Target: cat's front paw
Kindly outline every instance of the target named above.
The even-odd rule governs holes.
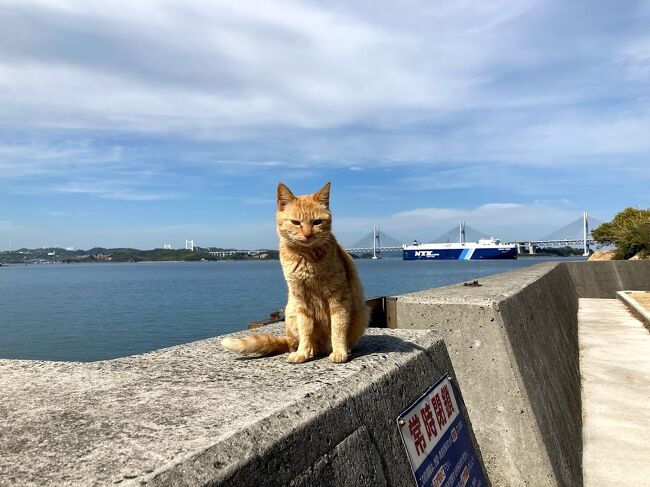
[[[287,360],[290,363],[303,363],[309,360],[310,356],[300,351],[296,351],[289,354]]]
[[[345,351],[333,351],[329,356],[330,361],[334,363],[343,363],[348,361],[348,353]]]

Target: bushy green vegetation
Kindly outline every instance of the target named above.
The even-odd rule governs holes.
[[[642,258],[650,255],[650,209],[646,209],[626,208],[615,216],[612,221],[601,225],[592,231],[593,238],[599,243],[605,245],[616,245],[616,253],[615,258],[620,259],[628,259],[639,253]]]
[[[537,249],[535,255],[557,256],[561,257],[574,256],[579,256],[583,255],[584,251],[582,248],[576,248],[568,246],[562,247],[542,247]]]

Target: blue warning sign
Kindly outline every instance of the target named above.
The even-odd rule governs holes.
[[[398,417],[397,422],[407,453],[418,486],[436,487],[451,486],[467,486],[476,487],[489,485],[484,476],[456,399],[453,385],[448,375],[445,375],[426,391],[424,395]]]

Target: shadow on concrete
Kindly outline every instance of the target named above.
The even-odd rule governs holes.
[[[426,351],[423,348],[410,342],[395,336],[366,335],[361,338],[359,342],[352,351],[351,356],[351,360],[355,358],[373,354],[407,352],[411,352],[415,350]]]
[[[412,352],[416,350],[426,352],[424,348],[395,336],[373,335],[364,335],[354,347],[349,356],[349,361],[365,356],[374,354],[391,353],[401,353]],[[287,354],[275,354],[266,356],[252,355],[240,355],[235,357],[235,361],[247,361],[264,359],[273,356]],[[327,355],[320,355],[311,359],[311,361],[327,358]]]

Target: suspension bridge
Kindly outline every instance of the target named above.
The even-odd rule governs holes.
[[[602,222],[589,216],[585,211],[582,216],[551,233],[539,239],[526,239],[503,241],[503,243],[517,243],[519,253],[535,253],[536,249],[544,247],[559,247],[579,245],[583,246],[584,254],[588,256],[590,246],[595,244],[590,229],[598,227]],[[408,240],[398,239],[382,231],[376,225],[371,232],[367,234],[352,245],[346,246],[345,250],[353,254],[366,253],[372,253],[373,258],[379,258],[382,252],[402,252],[403,244]],[[462,230],[455,226],[448,231],[428,241],[440,243],[460,241],[460,232],[463,231],[463,241],[477,241],[481,239],[491,238],[489,234],[461,222]],[[198,249],[207,251],[213,255],[222,257],[239,254],[253,256],[265,252],[261,250],[221,249],[201,248],[195,245],[194,240],[186,240],[185,248],[192,251]]]
[[[589,255],[589,247],[595,243],[591,234],[591,229],[599,226],[602,222],[594,218],[589,217],[586,211],[582,216],[551,233],[539,239],[521,239],[508,242],[518,244],[519,253],[535,253],[536,249],[544,247],[560,247],[578,245],[582,246],[585,255]],[[379,227],[374,226],[373,231],[345,249],[351,253],[372,253],[374,258],[378,258],[382,252],[390,252],[401,251],[404,240],[396,239],[385,232],[381,232]],[[459,227],[455,227],[429,241],[434,242],[453,242],[460,241],[460,232]],[[464,234],[467,241],[476,241],[490,237],[490,235],[467,225],[462,225]]]

